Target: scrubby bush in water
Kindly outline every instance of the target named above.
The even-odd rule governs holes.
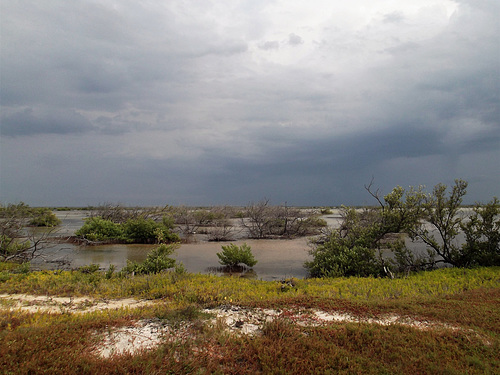
[[[163,243],[149,252],[145,261],[139,263],[137,262],[127,261],[127,266],[122,269],[121,274],[128,274],[141,275],[144,274],[155,274],[174,267],[176,266],[176,260],[170,257],[178,247],[178,244],[170,244],[168,245]],[[177,268],[177,270],[181,270],[183,266]]]
[[[163,219],[160,223],[153,220],[144,218],[130,219],[122,224],[118,223],[98,217],[92,217],[85,220],[85,224],[80,229],[75,232],[75,235],[86,239],[90,241],[120,241],[132,243],[155,243],[157,236],[159,230],[162,234],[162,236],[166,242],[177,242],[180,240],[177,234],[171,232],[171,222],[167,219]]]
[[[245,207],[245,211],[241,220],[242,226],[247,229],[249,237],[254,238],[285,237],[293,237],[318,234],[327,224],[324,220],[318,218],[311,212],[292,207],[286,205],[276,206],[269,205],[269,200],[265,199],[257,203],[251,203]]]
[[[30,226],[45,227],[54,227],[61,224],[61,220],[48,208],[33,208],[31,213],[32,217],[29,223]]]
[[[251,268],[257,263],[251,251],[251,247],[245,243],[240,246],[233,244],[222,246],[223,251],[216,254],[219,259],[219,263],[225,266],[234,267],[240,264],[243,264]]]

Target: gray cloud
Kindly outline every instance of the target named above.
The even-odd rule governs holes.
[[[274,50],[279,49],[280,45],[281,44],[277,41],[267,41],[259,45],[259,48],[265,50]]]
[[[288,39],[288,44],[293,45],[299,45],[304,43],[303,39],[300,36],[293,33],[290,33]]]
[[[33,204],[92,204],[104,201],[118,201],[131,204],[242,204],[265,197],[292,204],[369,204],[363,186],[373,177],[386,190],[396,185],[450,183],[457,177],[470,180],[471,200],[486,200],[499,193],[500,108],[499,26],[495,16],[500,6],[496,0],[459,1],[450,18],[440,8],[446,1],[416,10],[403,1],[395,8],[367,3],[366,14],[354,19],[355,8],[335,6],[335,12],[326,13],[318,2],[318,13],[296,14],[270,11],[268,2],[231,2],[216,4],[193,1],[185,3],[89,2],[54,1],[51,5],[23,1],[2,3],[1,44],[1,131],[0,200],[23,200]]]
[[[67,134],[87,132],[95,129],[91,123],[83,116],[71,110],[58,110],[47,112],[38,112],[30,108],[17,112],[10,115],[2,116],[1,125],[1,134],[5,136],[29,136],[39,134]]]
[[[383,16],[383,22],[386,23],[397,23],[401,22],[405,19],[404,15],[401,12],[397,11],[393,11],[395,12],[388,13]]]

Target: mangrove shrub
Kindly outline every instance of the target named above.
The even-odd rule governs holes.
[[[243,264],[251,268],[257,263],[251,251],[251,247],[245,243],[240,246],[233,244],[222,246],[223,251],[216,254],[219,259],[219,263],[225,266],[230,267],[235,267],[239,265],[239,264]]]

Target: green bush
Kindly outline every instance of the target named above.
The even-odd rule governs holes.
[[[234,267],[240,264],[243,264],[251,268],[257,263],[251,251],[251,248],[245,243],[240,246],[233,244],[222,246],[223,251],[216,254],[219,259],[219,263],[225,266]]]
[[[177,242],[181,240],[178,235],[170,231],[170,221],[164,217],[162,223],[158,223],[151,219],[137,218],[139,219],[129,219],[123,226],[125,239],[130,242],[137,243],[155,243],[160,235],[163,241],[170,242]]]
[[[310,252],[313,257],[312,261],[306,262],[305,266],[312,277],[333,276],[375,276],[393,275],[392,270],[397,273],[433,269],[439,262],[458,267],[489,266],[500,265],[500,203],[497,197],[485,205],[476,205],[471,215],[466,218],[462,209],[462,200],[466,193],[467,181],[456,180],[454,186],[447,193],[447,185],[437,184],[431,193],[426,193],[422,187],[405,189],[398,186],[381,199],[377,191],[370,191],[371,185],[365,188],[378,202],[380,207],[367,209],[362,211],[346,208],[342,209],[343,220],[339,228],[326,237]],[[397,233],[406,233],[411,240],[419,240],[426,245],[428,255],[415,254],[408,248]],[[391,250],[395,259],[382,259],[382,250]],[[461,230],[465,236],[465,244],[459,245],[457,238]]]
[[[10,259],[13,255],[17,254],[21,254],[31,248],[31,244],[28,240],[24,240],[15,238],[8,237],[7,235],[0,234],[0,260],[6,260]]]
[[[468,266],[500,266],[500,202],[495,196],[492,201],[483,206],[478,204],[474,207],[474,211],[468,222],[462,223],[460,225],[466,237],[466,241],[461,250],[460,257],[461,263]]]
[[[89,264],[91,265],[87,265],[80,267],[79,267],[78,271],[80,271],[82,273],[88,274],[92,274],[96,272],[100,269],[100,265],[98,264]]]
[[[146,260],[144,262],[140,263],[129,261],[127,262],[127,266],[123,268],[121,272],[124,274],[132,274],[136,275],[147,274],[155,274],[170,268],[174,268],[176,265],[176,260],[170,257],[178,247],[178,244],[160,244],[160,245],[148,253]]]
[[[31,208],[31,214],[32,218],[29,222],[29,226],[46,227],[53,227],[61,224],[61,220],[48,208]]]
[[[128,241],[136,243],[152,243],[156,241],[156,237],[155,230],[160,225],[151,219],[147,219],[139,218],[137,219],[130,219],[126,221],[123,225],[124,236],[126,237]]]
[[[120,241],[132,243],[144,243],[167,242],[179,242],[181,238],[176,234],[171,232],[171,224],[168,219],[164,219],[160,224],[151,219],[140,218],[127,220],[125,223],[121,224],[98,217],[92,217],[85,220],[85,224],[80,229],[75,232],[75,235],[91,241]],[[157,240],[161,236],[161,241]]]
[[[370,227],[363,227],[358,223],[356,228],[346,235],[339,231],[332,232],[327,240],[322,244],[318,246],[310,252],[314,260],[304,263],[311,277],[371,276],[380,276],[384,274],[383,264],[380,259],[376,255],[376,250],[373,246],[374,237]]]
[[[86,219],[84,225],[79,229],[75,233],[76,236],[82,237],[88,240],[93,241],[103,241],[112,240],[123,239],[123,229],[120,224],[115,223],[109,220],[102,219],[101,217],[93,217]]]

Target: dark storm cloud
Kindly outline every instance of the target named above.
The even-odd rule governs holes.
[[[294,204],[364,203],[364,185],[373,177],[384,186],[447,183],[458,177],[470,179],[473,199],[486,199],[499,193],[500,108],[499,25],[500,3],[495,0],[474,1],[372,2],[357,0],[355,4],[314,1],[310,4],[279,1],[164,2],[106,1],[2,2],[1,42],[1,150],[2,154],[0,199],[33,201],[42,204],[89,204],[112,200],[133,204],[239,204],[265,197]],[[49,188],[30,188],[32,179]]]
[[[74,111],[58,111],[47,113],[38,113],[31,109],[25,109],[24,111],[15,113],[11,115],[2,116],[0,129],[3,136],[29,136],[39,134],[67,134],[88,132],[95,129],[93,125],[84,117]]]

